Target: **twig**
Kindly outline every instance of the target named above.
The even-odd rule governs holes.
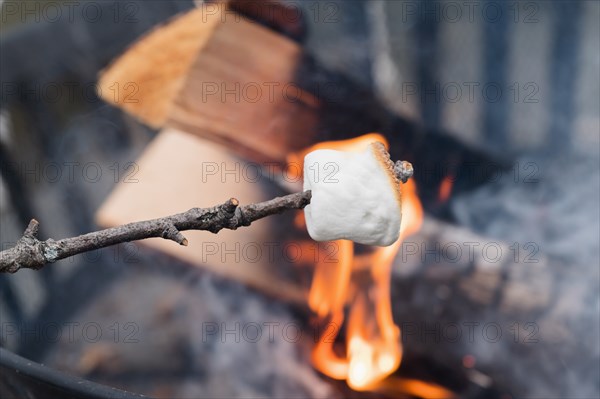
[[[239,200],[232,198],[221,205],[210,208],[193,208],[185,212],[162,218],[132,223],[57,241],[50,239],[41,242],[37,237],[39,224],[35,219],[31,220],[23,235],[14,247],[0,252],[0,272],[13,273],[23,268],[40,269],[49,263],[85,252],[121,243],[156,237],[172,240],[185,246],[189,243],[180,231],[190,230],[205,230],[216,233],[223,229],[235,230],[239,227],[248,226],[253,222],[270,215],[278,214],[291,209],[301,209],[310,203],[311,191],[306,191],[276,198],[263,202],[239,207]]]
[[[188,242],[181,232],[188,230],[204,230],[216,233],[223,229],[233,230],[243,226],[249,226],[252,222],[273,214],[278,214],[291,209],[302,209],[311,202],[311,190],[276,198],[263,202],[239,207],[238,199],[232,198],[223,204],[210,208],[193,208],[185,212],[157,219],[131,223],[74,237],[56,241],[52,239],[41,241],[37,238],[39,227],[37,220],[32,219],[23,234],[14,247],[0,252],[0,273],[14,273],[22,268],[39,269],[50,263],[78,254],[122,243],[156,237],[172,240],[186,247]],[[407,161],[397,161],[394,165],[394,172],[400,181],[404,183],[413,175],[413,166]]]

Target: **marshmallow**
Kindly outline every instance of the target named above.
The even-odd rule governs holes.
[[[401,220],[401,206],[400,183],[394,172],[394,166],[382,143],[373,142],[363,152],[357,153],[332,150],[317,150],[307,154],[304,160],[304,190],[312,190],[311,203],[304,208],[307,227],[310,237],[316,241],[327,241],[341,239],[347,239],[361,244],[381,246],[388,246],[398,240]]]

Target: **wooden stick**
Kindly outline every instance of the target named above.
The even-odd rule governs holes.
[[[240,207],[238,199],[232,198],[223,204],[210,208],[193,208],[185,212],[161,218],[131,223],[56,241],[52,239],[41,241],[37,238],[39,223],[33,218],[22,236],[14,247],[0,252],[0,272],[14,273],[22,268],[39,269],[50,263],[78,254],[122,243],[156,237],[172,240],[186,247],[188,241],[180,232],[188,230],[206,230],[216,234],[223,229],[234,230],[270,215],[278,214],[291,209],[301,209],[310,203],[311,191],[306,191]]]
[[[262,202],[239,207],[238,199],[231,198],[223,204],[210,208],[193,208],[185,212],[161,218],[131,223],[56,241],[52,239],[41,241],[37,238],[39,227],[39,221],[32,219],[23,234],[14,247],[0,252],[0,272],[14,273],[22,268],[40,269],[47,264],[78,254],[122,243],[157,237],[172,240],[184,246],[188,246],[188,241],[180,232],[188,230],[206,230],[216,234],[223,229],[235,230],[239,227],[246,226],[257,220],[292,209],[303,209],[311,200],[311,191],[307,190]],[[404,182],[413,175],[412,165],[405,161],[396,161],[394,171],[398,179]]]

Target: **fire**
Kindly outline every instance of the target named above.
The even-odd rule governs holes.
[[[377,392],[383,393],[390,396],[394,396],[399,394],[410,395],[418,397],[436,399],[453,399],[457,396],[452,392],[436,384],[414,379],[396,378],[389,378],[377,387]]]
[[[445,176],[440,185],[438,193],[438,199],[440,203],[442,203],[446,202],[449,198],[452,191],[453,185],[453,178],[450,176]]]
[[[319,371],[333,378],[346,380],[350,387],[359,391],[374,390],[399,367],[402,357],[402,349],[399,327],[395,325],[392,315],[390,289],[391,269],[403,240],[420,229],[423,218],[423,211],[414,182],[410,180],[402,186],[402,221],[399,239],[389,247],[370,247],[367,254],[355,255],[353,242],[345,240],[331,242],[335,249],[333,256],[321,256],[317,261],[308,298],[309,308],[315,312],[323,328],[312,353],[312,362]],[[372,141],[380,141],[387,147],[387,142],[383,136],[373,133],[348,140],[320,143],[300,153],[290,154],[287,162],[296,163],[294,170],[303,170],[297,167],[308,152],[318,149],[339,149],[347,151],[363,151]],[[346,339],[345,348],[336,347],[336,339],[341,331],[347,314],[345,332]],[[297,219],[296,225],[303,222]]]
[[[358,152],[362,151],[371,143],[377,141],[385,144],[387,149],[387,140],[381,134],[375,133],[371,133],[353,139],[338,141],[326,141],[318,143],[301,151],[288,154],[287,159],[288,168],[287,175],[292,179],[297,180],[302,177],[303,163],[304,157],[310,152],[320,149],[342,149],[345,151]]]

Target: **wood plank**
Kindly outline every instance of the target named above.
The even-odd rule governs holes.
[[[236,167],[242,168],[244,163],[221,146],[175,129],[164,129],[136,162],[139,169],[135,176],[136,182],[119,184],[96,214],[98,224],[107,227],[181,212],[193,207],[209,207],[223,202],[233,195],[243,204],[257,202],[272,198],[264,184],[233,176],[212,175],[207,179],[207,165],[232,170]],[[285,276],[281,265],[271,261],[269,256],[246,256],[243,249],[252,246],[267,248],[267,243],[277,242],[277,224],[282,222],[276,218],[266,218],[237,231],[225,230],[216,235],[206,231],[188,231],[184,233],[190,242],[187,248],[163,239],[150,239],[142,241],[143,244],[194,265],[202,267],[224,277],[242,282],[267,294],[292,303],[304,303],[304,289]]]
[[[220,20],[220,15],[208,13],[205,8],[198,8],[178,16],[165,25],[155,29],[138,41],[102,73],[98,83],[100,96],[105,100],[116,105],[134,115],[149,125],[157,128],[163,125],[168,115],[173,100],[183,85],[187,72],[200,50],[207,42]]]
[[[253,159],[283,162],[287,153],[310,144],[316,134],[319,103],[315,96],[301,89],[294,83],[299,61],[304,56],[301,47],[293,41],[247,19],[219,4],[201,6],[156,29],[129,49],[102,74],[99,85],[103,99],[125,110],[153,127],[171,126],[231,146],[240,154]]]
[[[226,22],[220,24],[190,70],[183,89],[176,98],[166,124],[203,136],[209,137],[213,140],[234,145],[240,154],[256,159],[256,151],[271,160],[283,161],[288,152],[300,149],[310,144],[316,132],[318,101],[313,95],[301,89],[294,83],[297,66],[303,53],[297,44],[239,16],[228,13],[225,17]]]

